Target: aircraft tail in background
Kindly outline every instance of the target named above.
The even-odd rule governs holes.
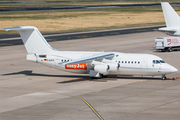
[[[158,30],[166,33],[167,34],[175,36],[180,36],[180,18],[179,16],[168,2],[162,2],[161,4],[165,20],[166,24],[166,27],[162,28],[159,28]]]

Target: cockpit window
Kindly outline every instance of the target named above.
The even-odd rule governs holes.
[[[161,60],[160,59],[160,63],[165,63],[165,61]]]
[[[164,63],[166,62],[162,60],[153,60],[153,64],[157,64]]]
[[[160,61],[158,60],[156,60],[156,64],[160,64]]]

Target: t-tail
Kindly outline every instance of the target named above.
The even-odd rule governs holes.
[[[28,54],[39,54],[52,53],[56,50],[50,46],[40,32],[36,27],[28,26],[16,26],[18,27],[4,28],[5,31],[14,30],[18,30],[20,35],[22,39]]]
[[[50,46],[40,32],[36,27],[30,26],[16,26],[18,27],[4,28],[5,31],[14,30],[18,30],[24,44],[28,54],[27,55],[27,60],[36,62],[40,62],[40,59],[38,58],[46,58],[48,54],[49,55],[50,55],[56,52],[56,50]]]
[[[167,34],[175,36],[180,36],[180,18],[179,16],[168,2],[162,2],[161,4],[165,20],[166,24],[166,27],[162,28],[159,28],[158,30],[166,33]]]

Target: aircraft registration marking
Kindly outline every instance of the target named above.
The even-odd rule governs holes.
[[[53,59],[44,59],[44,61],[50,61],[51,62],[55,60]]]
[[[80,63],[76,64],[73,64],[65,65],[65,68],[68,69],[76,69],[83,70],[87,70],[87,66],[86,63]]]

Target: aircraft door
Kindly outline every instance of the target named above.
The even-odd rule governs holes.
[[[147,68],[147,59],[142,59],[141,64],[141,68]]]
[[[60,65],[59,63],[61,63],[61,60],[60,59],[56,59],[55,61],[55,65],[57,66],[61,66]]]

